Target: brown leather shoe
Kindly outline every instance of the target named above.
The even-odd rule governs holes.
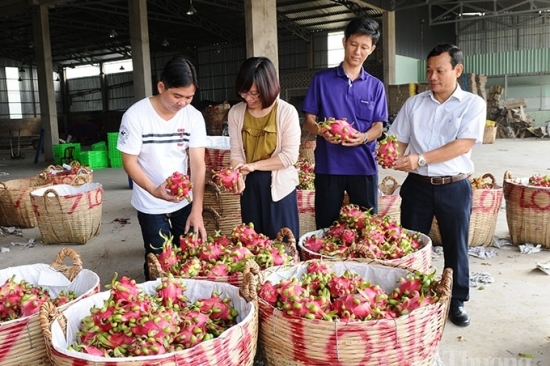
[[[460,327],[465,327],[469,325],[470,323],[470,317],[463,306],[456,306],[451,308],[449,313],[449,317],[452,323]]]

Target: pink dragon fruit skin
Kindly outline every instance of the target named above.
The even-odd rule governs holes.
[[[238,180],[242,175],[239,170],[229,167],[220,169],[219,171],[212,171],[213,175],[212,174],[212,179],[215,184],[228,190],[234,189],[238,185]]]
[[[348,141],[353,138],[357,131],[353,128],[351,124],[344,118],[337,120],[334,118],[328,118],[318,126],[320,133],[323,134],[327,132],[331,133],[334,137],[334,141],[339,143]]]
[[[398,157],[398,153],[397,149],[398,145],[396,136],[390,135],[383,140],[379,142],[376,152],[376,158],[379,165],[383,168],[391,168],[396,161]]]

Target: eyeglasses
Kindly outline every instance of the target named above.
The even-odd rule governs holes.
[[[248,97],[255,99],[259,98],[259,92],[256,91],[252,92],[251,93],[250,91],[245,93],[243,92],[239,93],[240,96],[244,99],[246,99]]]

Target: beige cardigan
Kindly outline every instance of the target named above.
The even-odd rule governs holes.
[[[294,106],[278,98],[278,103],[276,119],[277,129],[277,144],[273,156],[277,155],[285,167],[281,169],[272,171],[272,178],[271,195],[274,202],[278,201],[285,197],[295,189],[298,184],[298,172],[294,165],[298,159],[301,133],[298,112]],[[242,102],[233,106],[228,113],[228,125],[230,140],[230,159],[245,163],[246,161],[242,137],[242,130],[246,108],[246,103]]]

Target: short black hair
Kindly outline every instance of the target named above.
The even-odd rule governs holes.
[[[239,94],[249,92],[253,84],[256,84],[260,99],[262,103],[262,108],[266,108],[273,104],[277,98],[280,92],[280,85],[276,69],[272,61],[265,57],[251,57],[244,61],[239,70],[235,83],[234,90],[237,97],[244,100]]]
[[[357,18],[349,22],[345,30],[344,35],[347,40],[353,34],[362,35],[366,35],[371,37],[373,45],[377,45],[376,44],[380,38],[381,33],[380,30],[380,24],[374,19],[369,16],[365,16],[363,17]]]
[[[194,85],[197,90],[199,88],[197,72],[190,60],[182,56],[175,56],[167,62],[161,74],[160,80],[164,85],[166,89],[183,87],[187,87]]]
[[[459,64],[463,64],[463,52],[455,45],[447,43],[440,43],[430,51],[427,57],[427,60],[432,57],[438,56],[444,53],[448,52],[450,56],[451,60],[452,70]]]

